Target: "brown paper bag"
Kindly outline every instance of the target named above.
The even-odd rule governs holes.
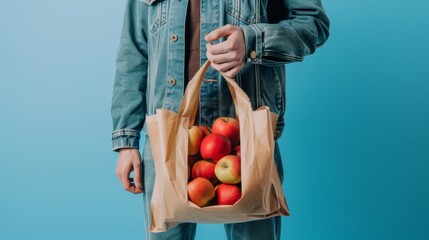
[[[248,97],[242,89],[230,78],[226,78],[236,109],[236,117],[239,121],[240,128],[241,164],[241,180],[242,198],[233,205],[216,205],[201,208],[188,200],[187,187],[187,170],[188,128],[193,125],[198,105],[201,83],[210,64],[207,61],[188,84],[180,109],[178,113],[163,109],[157,109],[156,114],[147,117],[148,132],[153,155],[156,174],[153,195],[151,202],[151,232],[161,232],[170,229],[182,222],[217,223],[228,223],[241,222],[266,218],[281,215],[289,215],[288,209],[274,160],[274,138],[273,134],[278,117],[265,106],[253,111]]]

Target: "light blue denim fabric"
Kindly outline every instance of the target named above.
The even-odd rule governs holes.
[[[188,0],[128,0],[117,58],[117,69],[112,98],[113,137],[113,150],[125,147],[138,148],[140,132],[144,126],[146,114],[153,115],[158,107],[178,111],[184,91],[185,21]],[[279,117],[275,136],[279,138],[285,126],[284,117],[286,105],[286,77],[284,64],[303,60],[304,56],[312,53],[325,42],[328,36],[329,21],[319,0],[201,0],[201,20],[200,65],[207,61],[204,35],[221,26],[228,24],[238,25],[243,29],[246,45],[246,64],[236,77],[236,80],[250,98],[254,109],[266,104]],[[228,88],[219,73],[210,67],[201,90],[201,95],[198,124],[210,125],[218,116],[234,116],[234,110]]]
[[[183,95],[185,83],[184,75],[185,67],[184,59],[185,53],[185,23],[188,0],[128,0],[124,20],[117,57],[117,70],[114,84],[111,110],[113,122],[112,144],[115,151],[121,148],[138,148],[142,130],[146,138],[145,116],[154,114],[156,109],[161,108],[178,111]],[[327,40],[329,32],[329,21],[319,0],[201,0],[201,16],[200,65],[207,61],[204,35],[224,25],[229,24],[240,26],[244,34],[246,47],[246,64],[236,76],[236,81],[248,95],[254,109],[266,104],[279,117],[275,135],[276,139],[280,137],[285,126],[284,115],[286,107],[286,82],[285,63],[302,61],[305,56],[311,54]],[[211,68],[207,72],[202,86],[197,125],[210,125],[218,116],[235,116],[234,109],[228,87],[218,72]],[[147,140],[142,156],[145,176],[145,209],[149,211],[149,204],[154,177],[153,161]],[[283,177],[280,155],[276,147],[278,169]],[[276,230],[280,220],[265,220]],[[179,232],[180,227],[188,229],[195,229],[194,225],[184,224],[174,231]],[[245,225],[226,225],[233,232]],[[172,239],[151,236],[155,239]]]

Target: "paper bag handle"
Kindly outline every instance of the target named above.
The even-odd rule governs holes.
[[[205,75],[210,65],[210,61],[206,61],[203,65],[197,72],[192,79],[188,84],[186,89],[184,95],[178,114],[179,117],[190,117],[190,126],[194,125],[194,122],[197,110],[200,97],[200,89]],[[242,90],[234,80],[226,76],[222,75],[226,81],[232,97],[235,107],[236,115],[246,113],[252,111],[251,104],[249,98],[246,93]]]

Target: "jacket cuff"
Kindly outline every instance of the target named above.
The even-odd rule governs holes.
[[[119,149],[124,148],[132,148],[139,149],[140,133],[141,132],[131,129],[120,129],[112,132],[112,150],[115,151],[119,151]]]
[[[263,51],[262,46],[263,46],[262,31],[256,26],[258,25],[243,25],[239,27],[241,27],[244,35],[246,47],[246,62],[249,63],[261,63],[262,61],[262,55]]]

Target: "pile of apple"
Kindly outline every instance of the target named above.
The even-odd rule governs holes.
[[[201,207],[212,205],[232,205],[241,198],[241,191],[240,187],[241,177],[241,166],[240,159],[241,155],[240,148],[240,132],[238,120],[228,117],[219,117],[214,122],[212,127],[206,126],[193,126],[189,128],[188,149],[188,196],[190,201]]]

